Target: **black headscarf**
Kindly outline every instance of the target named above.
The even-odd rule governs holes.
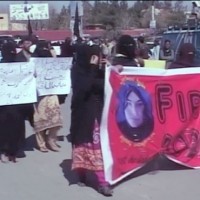
[[[15,62],[16,54],[16,44],[13,42],[10,41],[8,42],[4,44],[3,43],[1,54],[2,52],[2,58],[1,62]]]
[[[52,55],[50,51],[49,42],[47,41],[42,41],[44,42],[39,42],[36,46],[36,48],[33,54],[33,57],[52,57]]]
[[[194,63],[195,53],[195,48],[193,44],[189,43],[182,43],[179,48],[177,57],[176,61],[172,63],[169,67],[170,69],[175,68],[181,68],[192,67],[196,67],[196,64]]]
[[[66,39],[64,43],[62,44],[60,48],[61,48],[61,53],[60,57],[73,57],[73,48],[71,44],[71,40],[70,39]]]
[[[127,58],[132,59],[136,57],[135,53],[136,47],[136,43],[134,39],[129,35],[122,35],[119,39],[117,45],[117,52],[118,54],[122,54],[126,56]]]

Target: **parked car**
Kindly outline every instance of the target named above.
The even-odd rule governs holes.
[[[176,57],[178,52],[178,51],[181,44],[184,43],[192,43],[196,49],[195,59],[195,63],[199,65],[200,65],[200,29],[195,29],[193,30],[169,30],[163,33],[163,36],[161,42],[161,46],[163,45],[165,40],[167,39],[171,41],[172,47],[174,49]]]
[[[3,44],[9,41],[15,42],[14,39],[12,35],[0,35],[0,51],[1,51]]]

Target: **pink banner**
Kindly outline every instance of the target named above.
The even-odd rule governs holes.
[[[165,154],[170,159],[187,166],[194,168],[200,167],[200,117],[199,113],[200,107],[200,68],[192,68],[169,70],[162,70],[134,68],[127,67],[120,75],[107,69],[107,79],[105,88],[105,105],[102,122],[101,131],[102,138],[101,139],[105,168],[106,178],[112,185],[144,165],[159,153]]]

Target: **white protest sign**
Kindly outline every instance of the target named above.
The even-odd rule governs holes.
[[[37,91],[39,96],[42,96],[55,94],[60,95],[65,94],[69,94],[71,89],[71,80],[70,71],[72,64],[72,57],[68,58],[32,58],[33,62],[34,62],[36,67],[37,81]]]
[[[33,20],[40,20],[49,19],[49,8],[47,3],[40,3],[38,4],[11,4],[10,7],[10,20],[28,20],[28,17]]]
[[[22,62],[18,63],[0,63],[0,105],[6,105],[21,104],[32,103],[37,101],[36,90],[36,80],[34,76],[34,67],[33,63],[27,62],[20,63]]]

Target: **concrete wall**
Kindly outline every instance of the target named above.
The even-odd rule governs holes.
[[[0,14],[0,31],[4,31],[9,30],[9,25],[8,14]]]

